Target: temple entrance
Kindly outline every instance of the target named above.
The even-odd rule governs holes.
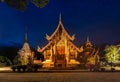
[[[55,64],[54,62],[55,66],[55,67],[60,68],[65,68],[66,66],[66,62],[65,51],[65,47],[63,46],[57,46],[57,53],[55,59]]]
[[[55,67],[60,68],[65,68],[66,66],[66,62],[65,55],[57,55],[55,58]]]

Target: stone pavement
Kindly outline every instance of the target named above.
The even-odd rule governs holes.
[[[118,72],[110,73],[112,72],[81,72],[77,73],[0,73],[0,82],[120,82],[120,78],[119,77],[120,73]]]

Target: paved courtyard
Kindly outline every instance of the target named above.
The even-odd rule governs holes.
[[[62,73],[58,72],[60,73],[0,73],[0,82],[120,82],[120,72],[87,72],[71,73]]]

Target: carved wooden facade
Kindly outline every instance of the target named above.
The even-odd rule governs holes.
[[[57,28],[51,36],[48,36],[46,33],[46,39],[48,40],[48,44],[42,48],[38,47],[38,52],[42,52],[44,54],[45,62],[44,60],[43,64],[44,62],[43,67],[64,67],[62,68],[67,67],[71,67],[76,65],[80,63],[75,59],[77,59],[77,55],[81,52],[82,52],[82,49],[77,47],[73,44],[74,38],[75,40],[75,35],[71,36],[68,33],[65,29],[63,25],[61,20],[61,16],[60,15],[59,22]]]

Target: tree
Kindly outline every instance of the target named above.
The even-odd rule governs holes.
[[[99,63],[99,50],[97,50],[97,52],[96,50],[94,54],[89,56],[87,59],[87,65],[90,65],[88,66],[91,70],[91,68],[98,67]]]
[[[120,56],[118,52],[118,50],[116,46],[110,45],[112,46],[106,46],[105,51],[106,52],[105,57],[107,61],[107,62],[112,64],[117,62],[119,60]]]
[[[0,56],[0,67],[3,66],[10,66],[12,64],[10,60],[11,59],[6,58],[8,57]]]
[[[30,57],[32,56],[23,56],[17,55],[14,59],[13,61],[16,66],[18,64],[23,65],[27,65],[30,61],[31,60]]]
[[[20,55],[16,55],[14,59],[13,60],[14,65],[21,64],[21,62]]]
[[[25,56],[19,58],[19,59],[21,63],[21,65],[27,65],[29,62],[28,58],[30,58],[28,56],[24,57]]]
[[[19,49],[19,47],[15,46],[0,46],[0,52],[1,56],[3,56],[8,58],[13,62],[12,60],[14,59],[17,54],[18,56],[17,52]],[[19,46],[19,45],[18,44],[18,46]]]
[[[50,1],[48,0],[32,0],[32,3],[36,6],[40,8],[46,7],[44,6]]]
[[[48,4],[49,0],[0,0],[0,2],[4,2],[10,7],[14,8],[18,10],[25,11],[27,9],[27,5],[31,2],[32,3],[37,7],[42,8],[46,6]]]

